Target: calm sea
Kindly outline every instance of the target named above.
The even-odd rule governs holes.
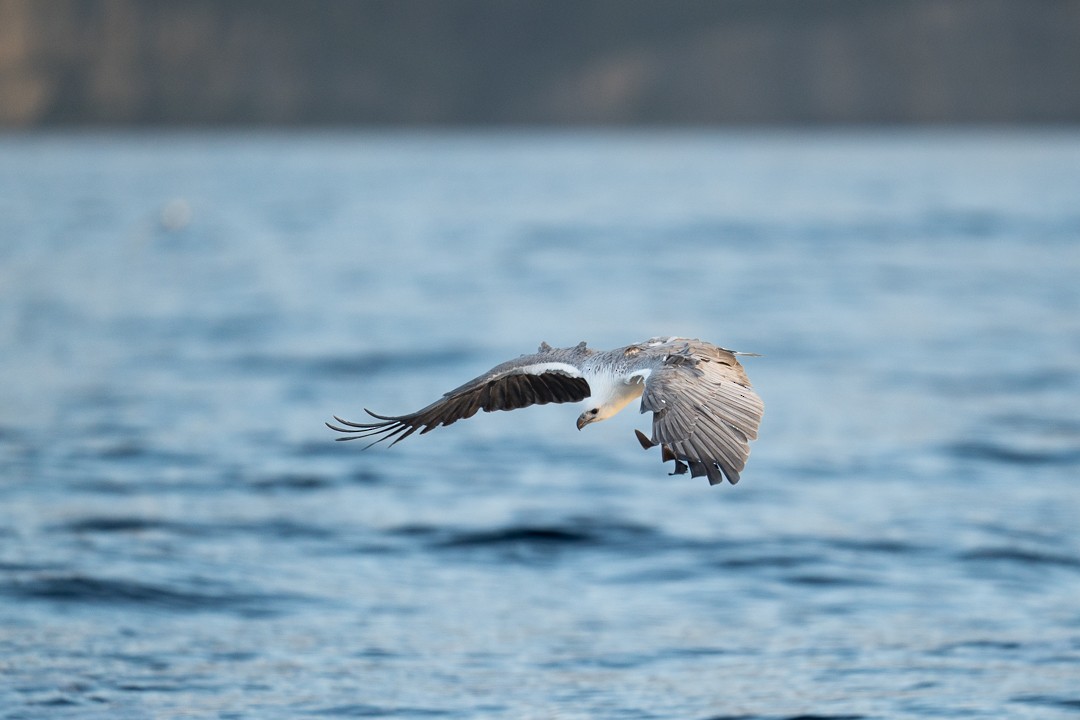
[[[693,718],[1063,718],[1080,716],[1080,134],[1073,132],[61,134],[0,136],[0,718]],[[710,488],[703,477],[674,476],[632,436],[649,421],[634,410],[577,432],[578,407],[554,405],[483,416],[387,448],[335,443],[324,419],[411,411],[496,364],[547,343],[607,348],[673,333],[764,355],[745,362],[767,410],[741,483]]]

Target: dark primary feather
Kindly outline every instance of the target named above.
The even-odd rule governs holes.
[[[573,361],[590,352],[581,345],[576,348],[557,350],[541,346],[541,352],[501,364],[483,375],[447,393],[439,400],[416,412],[399,416],[383,416],[364,409],[370,415],[380,421],[372,423],[356,423],[334,416],[340,426],[326,423],[329,428],[348,435],[337,440],[351,440],[361,438],[374,438],[371,445],[393,437],[392,445],[418,431],[423,434],[435,428],[471,417],[479,411],[511,410],[542,404],[577,402],[589,397],[590,389],[586,379],[569,374],[577,371]],[[535,374],[531,372],[539,363],[564,363],[570,367],[564,369],[554,368]]]

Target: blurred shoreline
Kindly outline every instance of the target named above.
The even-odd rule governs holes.
[[[427,127],[772,126],[999,124],[1073,125],[1080,121],[1080,2],[964,1],[750,0],[595,0],[528,3],[493,0],[430,0],[298,3],[294,0],[171,3],[164,0],[0,0],[0,129],[55,127]]]

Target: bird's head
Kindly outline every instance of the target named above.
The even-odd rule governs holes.
[[[606,419],[607,416],[602,413],[601,409],[597,407],[593,407],[588,409],[580,414],[576,422],[578,430],[582,429],[587,425],[591,423]]]

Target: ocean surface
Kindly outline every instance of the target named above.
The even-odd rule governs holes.
[[[827,132],[95,133],[0,136],[0,718],[668,718],[765,720],[867,718],[1064,718],[1080,716],[1080,132],[962,131]],[[412,411],[494,365],[547,343],[611,348],[658,335],[684,335],[763,355],[744,362],[767,407],[760,435],[738,486],[675,475],[632,436],[650,422],[632,406],[616,418],[576,431],[578,407],[553,405],[480,416],[388,448],[335,442],[325,419]]]

